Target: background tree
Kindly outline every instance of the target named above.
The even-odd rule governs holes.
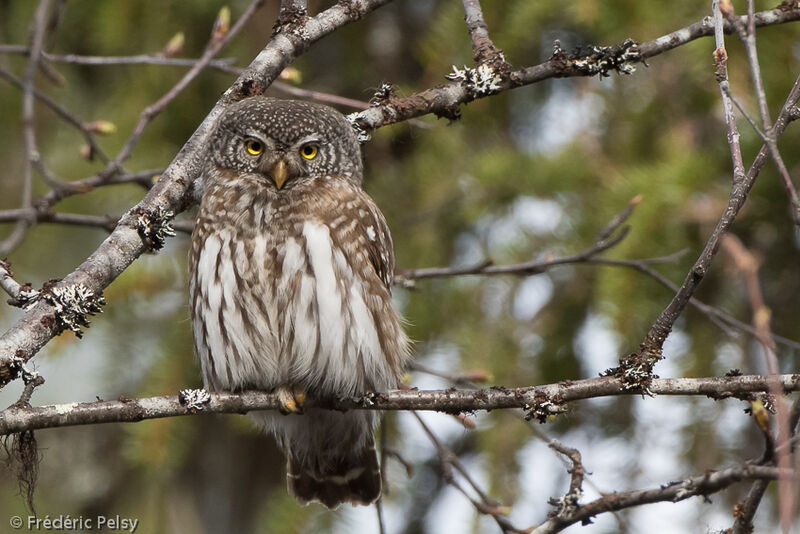
[[[3,236],[3,286],[26,311],[1,309],[5,332],[0,343],[0,401],[13,407],[0,414],[12,462],[0,479],[2,509],[7,516],[29,514],[16,486],[32,434],[18,431],[99,419],[120,421],[189,411],[174,394],[202,383],[192,356],[186,297],[186,246],[192,211],[167,225],[173,215],[190,206],[204,135],[223,105],[270,86],[266,94],[326,100],[348,113],[365,109],[352,121],[365,134],[366,188],[380,205],[393,231],[399,266],[396,295],[417,345],[409,385],[423,389],[456,387],[470,391],[420,395],[413,391],[341,402],[339,406],[399,408],[387,414],[381,433],[387,490],[380,515],[373,509],[299,507],[285,494],[282,456],[242,416],[218,415],[36,431],[41,458],[35,502],[39,514],[136,516],[143,532],[267,532],[380,530],[391,532],[554,532],[592,518],[585,532],[716,531],[746,532],[754,512],[756,531],[789,530],[796,520],[797,480],[789,442],[800,414],[779,392],[798,389],[797,364],[798,229],[796,130],[798,88],[798,1],[760,5],[715,6],[680,3],[613,2],[448,1],[232,2],[230,12],[217,1],[179,2],[4,1],[0,7],[0,145]],[[198,411],[241,411],[241,402],[270,407],[268,394],[195,400]],[[107,399],[107,403],[36,411],[26,407],[38,373],[46,382],[32,396],[36,405]],[[81,341],[63,328],[85,329],[82,311],[97,309],[99,290],[108,304]],[[515,388],[552,383],[540,389],[471,391],[477,383]],[[461,416],[405,411],[411,407],[467,411]],[[704,380],[656,380],[660,377],[708,377]],[[514,405],[521,410],[468,411]]]

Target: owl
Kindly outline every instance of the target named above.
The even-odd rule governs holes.
[[[191,243],[190,262],[190,298],[194,343],[206,388],[215,391],[263,390],[276,392],[283,412],[257,412],[250,417],[271,432],[287,458],[287,489],[301,504],[317,501],[332,509],[342,503],[371,504],[381,495],[381,477],[373,439],[376,412],[361,410],[341,412],[303,407],[307,397],[332,398],[396,389],[409,353],[409,343],[391,299],[394,259],[392,240],[385,219],[373,200],[362,190],[363,168],[360,147],[352,127],[338,111],[320,104],[252,96],[233,105],[217,120],[201,179],[203,194]]]

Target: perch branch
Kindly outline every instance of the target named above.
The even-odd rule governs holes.
[[[308,406],[339,410],[359,409],[380,410],[431,410],[452,413],[499,409],[522,408],[532,416],[562,412],[564,403],[598,397],[639,394],[643,392],[624,388],[624,382],[614,377],[601,377],[532,387],[512,388],[495,387],[476,390],[402,390],[334,400],[309,400]],[[54,427],[117,422],[134,422],[149,419],[189,415],[196,413],[245,413],[253,410],[278,409],[279,402],[275,394],[256,391],[238,393],[205,393],[205,402],[198,406],[182,403],[180,396],[164,396],[136,399],[65,404],[24,409],[10,408],[0,412],[0,434]],[[769,391],[769,377],[761,375],[739,375],[722,377],[654,379],[648,389],[653,395],[701,395],[716,399],[747,396],[752,393]],[[800,374],[786,374],[777,376],[783,391],[800,391]]]

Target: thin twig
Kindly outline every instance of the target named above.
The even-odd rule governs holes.
[[[192,58],[176,58],[145,54],[130,56],[91,56],[72,54],[63,55],[47,53],[43,53],[42,57],[50,62],[79,65],[98,66],[143,65],[192,67],[200,60]],[[0,54],[13,54],[30,55],[28,47],[21,45],[0,44]],[[213,60],[208,63],[208,67],[224,69],[236,62],[236,58],[222,58]]]
[[[445,481],[465,496],[473,505],[479,513],[490,515],[495,521],[504,533],[509,532],[517,534],[524,534],[524,531],[514,527],[506,517],[505,509],[496,502],[490,499],[487,495],[473,479],[456,454],[445,445],[441,441],[417,413],[412,411],[411,413],[419,423],[423,430],[435,447],[440,460]],[[479,500],[474,499],[458,482],[454,477],[452,471],[453,467],[457,470],[478,496]]]
[[[445,379],[456,385],[471,387],[475,387],[475,383],[484,383],[488,381],[489,377],[489,373],[485,370],[481,369],[461,372],[458,374],[452,374],[430,368],[413,360],[409,365],[409,369]]]
[[[139,121],[115,158],[107,167],[106,171],[109,176],[119,168],[124,161],[128,159],[148,124],[173,100],[206,68],[208,64],[230,40],[234,38],[258,9],[264,4],[265,0],[252,0],[246,10],[225,35],[220,39],[215,39],[213,35],[200,58],[178,82],[160,98],[141,112]]]
[[[442,267],[406,270],[398,272],[395,278],[395,283],[405,287],[413,287],[413,280],[468,275],[539,274],[557,265],[570,264],[584,262],[597,255],[617,245],[628,235],[629,227],[620,227],[631,214],[642,197],[637,195],[633,198],[622,212],[613,218],[610,223],[599,232],[590,246],[576,254],[559,258],[551,258],[509,265],[493,265],[492,260],[485,260],[476,265],[458,268],[452,267]]]
[[[557,507],[554,516],[567,522],[571,516],[578,511],[580,506],[579,501],[583,494],[582,488],[586,472],[582,462],[580,453],[577,449],[569,448],[554,439],[548,443],[548,447],[554,450],[569,459],[572,465],[569,471],[570,475],[570,482],[568,491],[561,499],[551,499],[550,504]]]
[[[722,89],[735,106],[757,134],[765,144],[767,141],[767,137],[755,121],[731,91],[729,84],[722,87]]]
[[[11,298],[9,303],[18,303],[31,298],[37,293],[32,290],[28,284],[21,284],[14,279],[9,263],[0,259],[0,286]]]
[[[729,326],[742,331],[754,337],[758,338],[758,331],[751,325],[743,322],[716,308],[705,303],[694,297],[690,297],[689,303],[722,328],[727,333],[731,333],[725,328]],[[649,276],[673,292],[678,292],[680,287],[641,260],[618,260],[603,258],[592,258],[586,263],[604,265],[629,267]],[[772,339],[790,349],[800,350],[800,342],[772,333]]]
[[[25,161],[23,173],[21,208],[28,208],[32,207],[33,183],[33,161],[39,157],[36,145],[34,126],[34,78],[37,71],[44,40],[47,14],[49,9],[50,0],[41,0],[35,12],[31,29],[31,53],[25,69],[22,81],[22,125],[25,150]],[[0,243],[0,257],[5,256],[22,242],[32,221],[27,219],[20,219],[11,234]]]
[[[34,390],[45,383],[45,379],[36,372],[34,371],[26,378],[23,390],[18,400],[14,404],[13,406],[23,408],[30,407],[30,400],[32,397]]]
[[[730,530],[730,534],[753,534],[753,526],[752,521],[771,480],[760,479],[753,482],[744,500],[737,503],[734,509],[734,522]]]
[[[34,88],[34,96],[41,101],[68,123],[80,131],[90,148],[92,155],[96,155],[103,163],[107,163],[109,158],[97,143],[95,135],[85,128],[85,123],[73,115],[70,111],[47,95]],[[23,87],[22,80],[0,67],[0,78],[5,79],[14,85],[21,88]]]
[[[136,183],[149,190],[154,184],[153,179],[164,172],[164,169],[149,169],[133,173],[129,173],[125,172],[108,177],[102,172],[87,178],[70,182],[73,187],[71,190],[52,190],[40,197],[34,200],[34,203],[40,211],[49,209],[63,199],[75,194],[79,190],[86,192],[102,186]]]
[[[765,302],[758,278],[758,261],[733,234],[726,234],[722,241],[722,246],[734,260],[736,267],[742,274],[749,294],[752,311],[754,325],[758,333],[757,338],[761,346],[767,372],[772,376],[778,376],[778,363],[769,325],[771,313]],[[790,416],[781,396],[781,389],[777,384],[773,384],[769,391],[775,398],[778,428],[778,444],[787,443],[790,439]],[[788,532],[790,526],[786,519],[791,518],[791,511],[793,500],[793,489],[790,481],[779,478],[778,483],[779,505],[784,533]],[[787,447],[776,452],[778,468],[789,469],[792,463],[791,458],[791,452]]]
[[[465,20],[472,44],[473,52],[473,58],[476,64],[480,64],[497,60],[501,55],[499,50],[490,39],[488,31],[488,26],[485,21],[479,0],[462,0],[463,7],[465,12]]]
[[[768,150],[766,146],[762,146],[747,173],[743,172],[737,131],[730,101],[722,88],[727,81],[726,53],[724,46],[721,17],[718,4],[715,0],[715,22],[717,45],[714,55],[718,68],[718,80],[720,84],[727,130],[734,169],[733,184],[727,206],[717,223],[702,252],[686,276],[682,285],[669,304],[660,314],[649,330],[640,348],[640,358],[647,360],[650,366],[660,358],[663,345],[675,322],[685,308],[699,284],[703,279],[709,268],[718,249],[719,241],[732,225],[745,202],[752,187],[767,158]],[[800,96],[800,76],[790,92],[778,117],[771,130],[770,134],[776,137],[782,133],[789,121],[791,112]]]
[[[110,232],[115,229],[121,216],[79,214],[37,210],[32,208],[30,209],[16,209],[0,211],[0,223],[33,218],[36,223],[47,223],[100,228]],[[192,232],[195,223],[190,220],[172,221],[171,225],[174,230],[188,234]]]
[[[789,197],[791,209],[791,215],[795,225],[800,226],[800,198],[778,149],[776,137],[771,133],[772,125],[757,51],[755,31],[755,19],[754,4],[752,0],[748,0],[747,6],[748,12],[746,22],[733,16],[732,3],[730,9],[726,12],[726,16],[734,27],[745,47],[763,128],[762,136],[772,158],[777,167],[785,189]]]
[[[658,502],[678,502],[692,497],[712,494],[743,480],[773,480],[780,476],[788,475],[797,480],[798,474],[794,471],[786,473],[776,467],[745,464],[717,471],[708,471],[704,474],[664,484],[658,488],[614,493],[603,496],[589,503],[579,506],[570,513],[549,518],[546,522],[530,530],[528,534],[551,534],[562,531],[569,526],[581,522],[586,522],[602,513]]]

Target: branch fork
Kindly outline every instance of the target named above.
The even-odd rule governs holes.
[[[658,375],[653,374],[653,369],[656,363],[661,360],[663,356],[659,347],[654,347],[650,349],[643,348],[641,353],[633,353],[626,357],[620,359],[620,365],[607,369],[600,374],[601,378],[611,376],[618,378],[622,383],[622,391],[639,391],[651,397],[656,395],[651,391],[650,386],[654,378],[658,378]]]

